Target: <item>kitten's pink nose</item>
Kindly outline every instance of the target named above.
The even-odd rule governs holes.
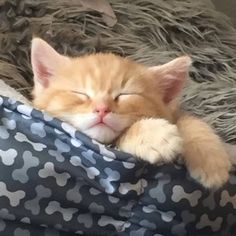
[[[99,104],[101,105],[97,105],[94,110],[94,113],[97,113],[102,119],[108,112],[109,114],[110,110],[108,106],[104,104]]]

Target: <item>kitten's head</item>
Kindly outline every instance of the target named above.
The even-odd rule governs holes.
[[[31,58],[35,84],[33,92],[34,98],[34,105],[38,108],[44,110],[61,119],[70,123],[78,129],[92,138],[104,143],[110,143],[120,135],[126,128],[130,126],[139,119],[146,117],[161,117],[171,120],[171,114],[168,108],[168,104],[174,99],[181,89],[188,75],[188,68],[191,63],[190,58],[186,56],[178,58],[164,65],[152,67],[148,67],[125,58],[120,57],[113,54],[95,54],[74,58],[70,58],[59,54],[50,46],[44,41],[38,38],[34,38],[32,44]]]

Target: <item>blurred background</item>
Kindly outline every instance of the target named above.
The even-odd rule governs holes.
[[[215,5],[216,9],[224,13],[230,17],[232,22],[236,28],[236,1],[234,0],[212,0],[213,4]]]

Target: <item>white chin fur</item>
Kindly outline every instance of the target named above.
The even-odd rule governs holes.
[[[104,125],[98,125],[84,131],[83,132],[87,135],[93,139],[94,139],[99,142],[109,144],[107,143],[112,143],[119,135],[120,133],[115,131],[108,127]]]
[[[98,119],[97,115],[96,115],[92,113],[88,114],[84,114],[68,115],[64,115],[60,117],[63,120],[69,123],[75,127],[75,128],[89,136],[90,138],[94,139],[99,142],[109,144],[107,143],[112,143],[120,134],[122,131],[130,125],[130,121],[129,120],[125,118],[115,114],[111,114],[107,115],[105,119],[104,119],[110,127],[103,125],[99,125],[93,126],[93,125]]]

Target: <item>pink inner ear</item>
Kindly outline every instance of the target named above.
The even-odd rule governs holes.
[[[44,66],[44,65],[39,62],[37,64],[37,68],[38,78],[40,78],[40,83],[45,87],[47,87],[49,83],[49,79],[52,75],[53,74],[49,72],[48,68]]]
[[[54,50],[51,46],[41,39],[39,38],[34,38],[32,42],[31,55],[31,59],[32,67],[34,75],[35,85],[39,84],[43,86],[43,87],[47,87],[50,83],[50,79],[55,76],[57,70],[68,65],[68,64],[70,60],[66,57],[61,55]]]
[[[188,77],[189,72],[189,68],[191,64],[191,58],[187,56],[183,56],[175,59],[170,62],[160,66],[156,66],[149,68],[149,71],[155,75],[153,76],[157,78],[156,79],[158,85],[162,91],[163,93],[163,100],[166,104],[170,102],[177,97],[177,96],[181,91]]]
[[[164,94],[163,101],[166,103],[168,103],[172,101],[180,92],[186,80],[187,75],[183,73],[173,73],[173,74],[165,76],[164,80],[162,86],[164,90]]]

